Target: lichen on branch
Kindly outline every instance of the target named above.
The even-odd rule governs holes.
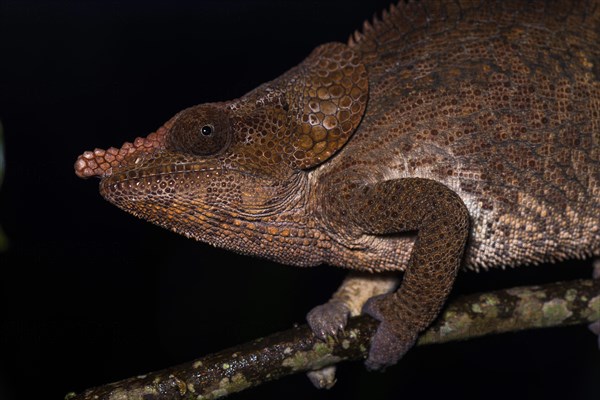
[[[337,338],[330,338],[325,342],[317,340],[308,327],[303,325],[215,353],[191,362],[155,372],[90,389],[78,394],[71,393],[66,396],[67,400],[191,400],[214,399],[298,372],[305,372],[348,360],[364,359],[368,351],[370,339],[378,323],[367,315],[351,318],[343,333]],[[565,326],[588,323],[600,320],[600,280],[577,280],[537,286],[520,287],[460,297],[450,302],[435,323],[421,336],[418,345],[469,339],[491,334],[545,327]]]

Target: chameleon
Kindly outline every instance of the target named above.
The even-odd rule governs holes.
[[[600,1],[427,0],[399,2],[352,34],[346,43],[333,42],[318,46],[296,67],[234,100],[196,105],[177,113],[154,132],[117,147],[83,152],[75,161],[75,172],[81,178],[98,177],[101,196],[121,209],[180,234],[228,250],[302,267],[327,264],[351,270],[330,301],[311,310],[306,317],[315,335],[322,339],[342,331],[349,316],[365,313],[379,321],[365,364],[375,371],[397,363],[442,310],[459,270],[480,270],[538,264],[600,255]]]

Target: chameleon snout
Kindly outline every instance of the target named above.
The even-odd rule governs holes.
[[[163,126],[156,131],[150,134],[146,138],[140,137],[136,138],[133,142],[126,142],[119,148],[111,147],[106,150],[97,148],[92,151],[86,151],[77,158],[74,165],[75,174],[81,178],[99,177],[104,178],[112,175],[113,170],[126,164],[134,163],[140,156],[145,155],[158,149],[164,148],[165,137],[168,129]]]

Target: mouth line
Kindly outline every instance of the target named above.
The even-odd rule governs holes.
[[[259,180],[265,180],[265,177],[245,170],[234,168],[226,168],[222,166],[216,167],[210,167],[195,163],[185,163],[187,164],[167,165],[156,167],[148,167],[136,169],[134,164],[130,164],[128,168],[119,169],[119,171],[100,177],[100,184],[105,186],[111,186],[117,184],[126,184],[130,182],[139,182],[144,179],[155,178],[169,176],[176,177],[188,174],[214,173],[218,176],[233,173],[239,174],[251,178]],[[211,178],[208,175],[204,178]]]
[[[199,173],[219,171],[231,171],[221,167],[209,167],[200,165],[195,163],[157,166],[151,167],[135,168],[135,163],[126,168],[120,168],[107,175],[100,177],[101,181],[124,182],[156,177],[183,175],[189,173]],[[237,171],[242,173],[242,171]]]

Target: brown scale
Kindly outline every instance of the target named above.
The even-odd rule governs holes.
[[[117,148],[83,153],[74,166],[80,177],[101,176],[101,195],[126,211],[187,236],[231,250],[301,266],[325,263],[367,272],[406,271],[401,287],[391,295],[398,278],[386,274],[377,279],[359,272],[346,280],[329,303],[314,309],[307,317],[316,335],[334,334],[348,315],[365,311],[381,321],[366,364],[374,369],[395,363],[436,316],[450,291],[458,268],[481,269],[552,261],[600,254],[600,5],[597,0],[569,4],[563,1],[445,1],[401,2],[352,35],[347,45],[332,42],[318,47],[303,62],[280,77],[233,101],[200,105],[181,111],[155,133]]]

